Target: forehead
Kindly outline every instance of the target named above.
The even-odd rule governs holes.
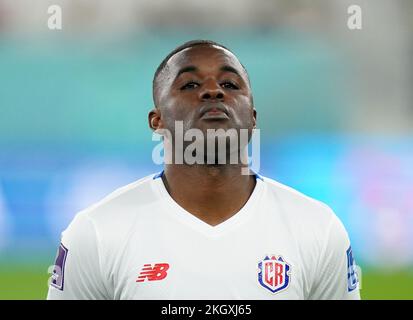
[[[246,81],[246,74],[244,69],[236,56],[226,49],[212,45],[198,45],[183,50],[171,57],[167,64],[167,70],[171,77],[173,77],[183,68],[189,66],[195,66],[201,71],[210,71],[219,70],[223,65],[234,67]]]

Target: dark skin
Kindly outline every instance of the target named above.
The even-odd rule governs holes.
[[[229,51],[219,47],[208,45],[198,45],[184,50],[176,54],[168,61],[166,69],[159,75],[155,92],[155,100],[156,106],[149,114],[149,124],[152,130],[167,129],[174,133],[174,121],[183,121],[184,131],[193,128],[197,128],[204,132],[208,129],[248,129],[250,133],[256,125],[256,111],[252,103],[252,96],[247,74],[237,58]],[[166,164],[164,170],[163,181],[171,197],[184,209],[211,226],[215,226],[228,219],[235,214],[245,205],[254,189],[256,183],[254,175],[241,175],[241,168],[246,165],[240,164],[207,165]],[[226,117],[218,110],[212,110],[212,117],[206,118],[202,116],[201,112],[205,106],[213,106],[218,105],[225,109]]]

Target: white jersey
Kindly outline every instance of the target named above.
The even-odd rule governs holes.
[[[338,218],[329,207],[273,180],[257,175],[257,183],[250,198],[240,211],[227,220],[215,226],[209,225],[183,209],[170,197],[159,174],[149,176],[117,190],[95,205],[77,214],[63,234],[47,299],[360,299],[357,275],[347,232]]]

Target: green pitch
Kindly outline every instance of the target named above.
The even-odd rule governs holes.
[[[43,265],[37,263],[32,265],[12,264],[0,264],[0,299],[45,299],[47,294],[47,283],[49,275],[47,273],[47,264]],[[413,269],[394,272],[385,272],[372,269],[366,270],[363,269],[362,287],[361,294],[363,299],[413,299]]]

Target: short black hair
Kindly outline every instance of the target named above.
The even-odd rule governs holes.
[[[155,97],[156,85],[157,79],[159,75],[164,69],[166,65],[170,59],[172,57],[176,54],[185,49],[200,45],[203,45],[216,46],[224,49],[227,50],[235,55],[232,51],[223,45],[213,41],[209,40],[203,40],[197,39],[199,40],[194,40],[188,41],[177,47],[173,50],[165,57],[157,68],[154,75],[152,84],[153,94],[153,100],[156,107],[156,101]],[[248,74],[245,67],[241,64],[245,71],[248,78]]]

